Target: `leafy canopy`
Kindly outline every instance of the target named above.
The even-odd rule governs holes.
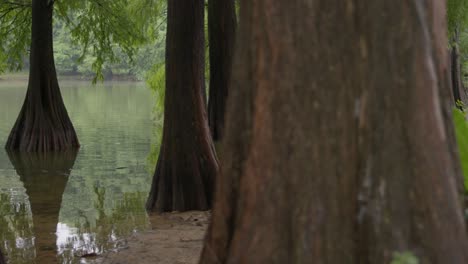
[[[160,9],[163,5],[161,0],[55,0],[54,5],[54,20],[58,20],[68,28],[73,42],[82,48],[79,60],[84,60],[86,56],[93,58],[92,69],[96,74],[96,79],[102,79],[103,75],[102,70],[105,62],[115,62],[121,59],[122,52],[131,59],[140,45],[144,44],[151,38],[154,31],[154,22]],[[31,29],[32,21],[31,10],[32,0],[0,0],[0,72],[7,70],[20,70],[23,66],[23,62],[26,57],[31,41]]]
[[[31,36],[31,25],[32,21],[31,6],[31,1],[23,0],[0,0],[0,72],[2,72],[6,69],[12,70],[17,70],[21,69],[23,56],[29,45]]]
[[[465,28],[468,24],[468,0],[448,0],[447,3],[447,23],[449,36],[453,36],[458,28]]]

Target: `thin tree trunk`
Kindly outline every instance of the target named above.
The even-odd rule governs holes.
[[[459,42],[459,31],[457,28],[453,37],[450,53],[451,63],[451,77],[453,93],[455,102],[459,101],[465,104],[468,104],[468,99],[464,87],[462,80],[462,75],[460,58],[459,47],[458,48]]]
[[[209,122],[212,138],[217,141],[222,138],[225,116],[226,103],[230,85],[229,78],[231,72],[232,58],[234,50],[234,42],[236,27],[236,21],[235,4],[234,0],[210,0],[208,3],[209,30],[210,56],[210,81],[208,113],[209,117]]]
[[[416,0],[397,3],[385,0],[364,2],[358,1],[301,0],[292,5],[288,2],[275,0],[259,0],[254,3],[244,0],[241,4],[240,26],[225,131],[222,175],[217,182],[216,196],[211,224],[200,263],[342,263],[357,264],[390,263],[397,253],[410,252],[422,263],[468,263],[468,242],[455,181],[456,177],[445,124],[434,49],[436,45],[431,41],[431,24],[427,20],[433,0],[426,3]],[[437,19],[446,8],[434,10]],[[433,33],[444,35],[444,30]]]
[[[218,170],[217,160],[208,126],[206,109],[206,105],[201,92],[204,86],[204,0],[193,1],[169,0],[168,5],[168,23],[166,43],[166,83],[163,137],[158,161],[149,197],[147,203],[147,209],[153,211],[171,211],[204,210],[211,208],[214,182]]]
[[[0,250],[0,264],[6,264],[6,261],[4,256],[2,252]]]
[[[460,199],[462,202],[465,193],[464,180],[455,133],[455,130],[453,122],[453,109],[456,105],[454,99],[454,97],[451,74],[451,62],[447,58],[447,39],[446,34],[440,32],[446,32],[447,24],[446,14],[439,10],[445,10],[446,1],[430,1],[428,5],[429,13],[428,20],[431,36],[432,49],[434,58],[434,65],[437,72],[439,91],[441,102],[441,108],[444,121],[447,138],[447,143],[450,149],[452,166],[454,169],[454,175]]]
[[[70,120],[61,96],[56,73],[53,55],[52,26],[53,1],[43,0],[32,0],[32,37],[30,59],[30,68],[28,89],[24,103],[18,118],[11,132],[6,145],[6,149],[33,152],[40,152],[62,150],[74,148],[78,148],[79,145],[74,128]]]

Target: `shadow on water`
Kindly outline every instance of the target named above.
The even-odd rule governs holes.
[[[32,218],[34,237],[35,258],[37,263],[56,263],[56,230],[59,219],[59,214],[61,206],[62,196],[77,155],[77,151],[69,151],[58,153],[30,153],[8,152],[8,156],[11,162],[24,185],[29,199]]]

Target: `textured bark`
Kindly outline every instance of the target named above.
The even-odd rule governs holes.
[[[80,147],[74,128],[70,120],[61,96],[56,73],[53,55],[52,26],[53,1],[43,0],[32,0],[32,37],[30,57],[30,65],[29,82],[25,101],[17,120],[11,132],[6,145],[6,149],[30,152],[41,152],[63,150]]]
[[[20,178],[23,183],[30,201],[35,235],[34,243],[36,247],[36,259],[37,263],[51,263],[56,262],[56,256],[54,254],[44,253],[44,248],[56,249],[56,230],[59,219],[59,215],[63,193],[67,183],[70,172],[74,164],[77,155],[77,151],[67,151],[65,152],[31,153],[17,152],[7,152],[10,160]]]
[[[210,0],[208,3],[209,32],[210,78],[209,101],[208,110],[210,130],[213,138],[216,141],[222,138],[225,116],[226,103],[230,84],[229,79],[232,67],[232,58],[234,50],[234,42],[236,27],[236,21],[235,4],[234,0]]]
[[[445,36],[444,27],[434,27],[428,18],[441,22],[445,8],[443,2],[414,0],[402,2],[379,0],[364,2],[358,1],[302,0],[292,3],[276,0],[259,0],[254,3],[245,0],[241,2],[240,26],[227,114],[226,133],[223,142],[223,163],[221,176],[217,182],[213,215],[200,263],[307,263],[312,260],[316,263],[357,264],[390,263],[395,253],[410,251],[423,263],[468,263],[468,243],[456,183],[456,177],[445,123],[436,53],[441,52],[441,58],[447,58],[446,51],[441,51],[431,35]],[[442,3],[442,8],[431,10],[432,6]]]
[[[204,88],[204,0],[193,1],[169,0],[168,5],[168,24],[166,42],[166,83],[163,137],[158,161],[149,197],[147,203],[147,209],[153,211],[171,211],[204,210],[211,208],[214,181],[217,171],[217,160],[208,126],[206,109],[206,105],[201,92]]]

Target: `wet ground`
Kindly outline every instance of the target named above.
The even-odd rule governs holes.
[[[147,264],[159,263],[160,264],[197,264],[202,249],[203,241],[208,222],[209,214],[205,212],[188,212],[186,213],[174,213],[157,216],[150,216],[150,221],[152,225],[152,229],[141,233],[136,233],[127,239],[125,247],[115,251],[104,254],[95,258],[94,263],[113,264],[126,264],[130,263]]]

